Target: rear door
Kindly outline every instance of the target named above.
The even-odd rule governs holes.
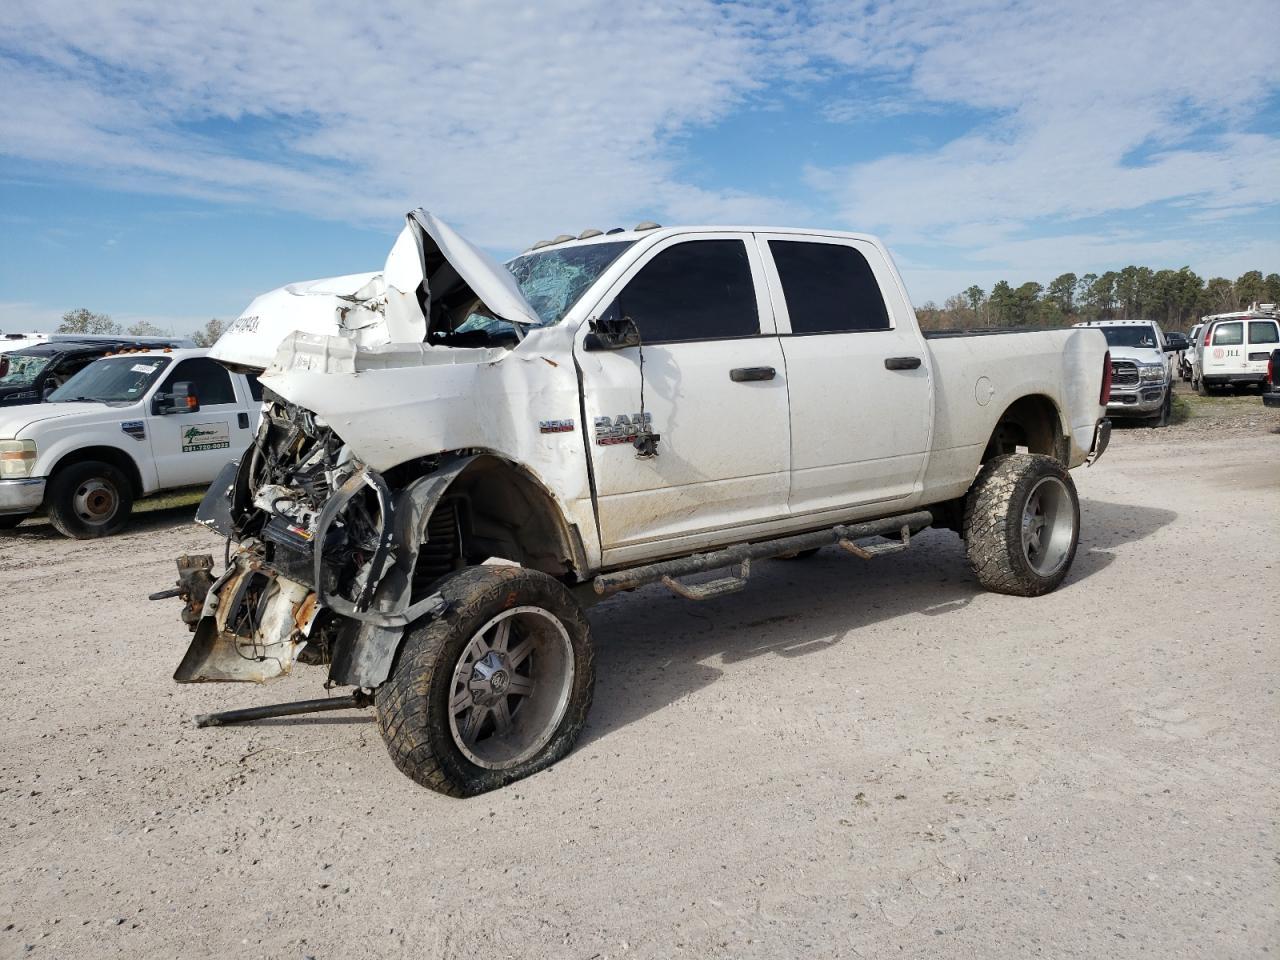
[[[611,351],[585,349],[586,323],[577,335],[576,354],[582,377],[586,428],[605,563],[617,563],[716,540],[716,531],[785,518],[790,457],[786,371],[762,277],[759,256],[749,233],[710,232],[666,238],[644,253],[603,296],[591,316],[629,316],[638,326],[643,346]],[[631,439],[646,426],[660,436],[655,457],[640,457]]]
[[[238,399],[231,376],[226,369],[207,357],[183,359],[173,367],[158,390],[159,394],[172,395],[175,383],[189,382],[200,404],[199,411],[161,414],[149,411],[148,424],[158,480],[161,488],[171,488],[211,482],[225,463],[246,447],[252,437],[250,416],[245,405]]]
[[[932,425],[932,387],[927,346],[881,252],[871,243],[862,240],[778,234],[758,234],[785,359],[789,387],[792,471],[788,505],[793,515],[908,498],[920,490]]]
[[[1271,351],[1280,345],[1280,328],[1275,320],[1265,319],[1252,319],[1247,321],[1245,330],[1246,338],[1246,370],[1248,374],[1265,376]]]
[[[1202,356],[1202,378],[1228,377],[1244,372],[1246,360],[1245,337],[1245,323],[1243,319],[1236,318],[1214,322],[1209,328]]]

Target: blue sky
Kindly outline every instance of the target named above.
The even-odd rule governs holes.
[[[638,222],[814,225],[879,233],[892,245],[916,304],[1004,278],[1016,283],[1140,263],[1235,277],[1248,268],[1280,272],[1280,75],[1273,46],[1274,1],[1153,3],[864,2],[754,3],[659,0],[634,5],[548,0],[535,4],[394,0],[370,6],[224,1],[205,5],[10,0],[0,12],[0,330],[51,329],[62,311],[79,305],[186,333],[211,316],[233,318],[256,293],[291,281],[379,267],[408,209],[425,205],[501,257],[548,235]]]

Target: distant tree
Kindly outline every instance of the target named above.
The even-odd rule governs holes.
[[[1013,292],[1014,300],[1014,315],[1013,326],[1024,326],[1039,321],[1039,299],[1045,287],[1037,282],[1030,281],[1021,285]]]
[[[927,301],[916,309],[917,320],[921,328],[927,330],[935,330],[944,329],[942,314],[934,301]]]
[[[1010,284],[1004,280],[1000,280],[994,285],[988,303],[993,314],[996,326],[1009,326],[1014,324],[1016,312],[1016,296]]]
[[[972,285],[964,291],[964,296],[973,315],[974,324],[981,323],[982,309],[985,303],[985,293],[982,288],[976,285]],[[989,324],[989,315],[987,321]]]
[[[1200,311],[1205,314],[1213,314],[1227,312],[1237,309],[1238,304],[1235,289],[1231,281],[1222,277],[1214,277],[1207,281],[1202,295]]]
[[[225,322],[216,318],[211,318],[202,328],[192,334],[192,340],[200,347],[211,347],[219,338],[225,330]]]
[[[1092,282],[1089,289],[1089,301],[1096,319],[1111,319],[1116,303],[1116,283],[1119,275],[1113,271],[1107,271]]]
[[[101,335],[119,335],[122,331],[121,325],[110,319],[109,315],[93,312],[83,307],[70,310],[63,314],[56,332]]]
[[[1261,271],[1253,270],[1243,274],[1235,281],[1235,292],[1238,303],[1241,308],[1246,308],[1252,303],[1265,301],[1267,297],[1267,291],[1266,284]]]
[[[1195,315],[1203,288],[1203,280],[1186,265],[1176,271],[1167,269],[1158,271],[1153,276],[1152,291],[1151,318],[1161,321],[1170,328],[1187,325]]]
[[[1152,299],[1152,286],[1154,274],[1150,268],[1131,265],[1123,268],[1117,275],[1114,288],[1116,298],[1119,302],[1122,319],[1143,319]]]
[[[148,321],[141,321],[129,326],[127,330],[130,335],[137,336],[171,336],[170,331],[163,329],[156,325]]]
[[[1076,274],[1068,272],[1060,275],[1049,283],[1047,290],[1048,299],[1055,303],[1064,315],[1069,316],[1074,313],[1075,292],[1077,287],[1078,281]]]
[[[1270,273],[1265,277],[1264,282],[1266,290],[1266,301],[1272,303],[1280,303],[1280,273]]]

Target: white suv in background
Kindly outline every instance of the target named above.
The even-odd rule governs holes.
[[[1106,413],[1113,418],[1144,418],[1153,426],[1167,426],[1171,409],[1174,372],[1170,353],[1177,350],[1167,341],[1159,323],[1143,320],[1107,320],[1078,323],[1076,327],[1096,327],[1105,334],[1109,347],[1112,375],[1110,397]]]
[[[1203,328],[1196,342],[1192,367],[1193,384],[1202,396],[1217,388],[1250,385],[1263,386],[1267,378],[1268,363],[1272,351],[1280,347],[1280,322],[1275,304],[1254,304],[1249,310],[1211,316],[1203,319]]]

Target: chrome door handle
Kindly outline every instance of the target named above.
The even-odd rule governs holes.
[[[886,358],[884,361],[885,368],[889,370],[911,370],[919,368],[922,363],[921,358],[912,356],[906,357],[896,357]]]
[[[772,367],[743,367],[730,370],[730,377],[733,382],[762,381],[773,380],[776,376],[776,369]]]

